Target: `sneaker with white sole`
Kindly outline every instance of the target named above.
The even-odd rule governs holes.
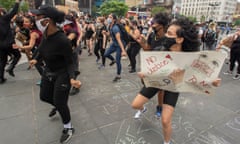
[[[148,110],[147,109],[145,106],[143,110],[139,110],[135,113],[134,117],[135,119],[139,119],[143,113],[144,113]]]
[[[222,73],[225,75],[233,75],[233,72],[228,70],[228,71]]]
[[[236,74],[233,78],[235,80],[236,80],[240,79],[240,74]]]
[[[64,128],[62,132],[62,135],[60,139],[60,143],[67,143],[71,138],[75,131],[75,129],[73,128]]]

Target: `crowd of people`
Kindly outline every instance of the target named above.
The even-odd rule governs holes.
[[[84,48],[88,49],[88,57],[96,55],[96,63],[99,63],[98,70],[103,70],[106,65],[106,60],[110,59],[109,66],[116,64],[116,75],[113,79],[113,83],[121,80],[122,65],[121,64],[121,57],[129,57],[129,73],[133,73],[137,72],[137,62],[136,58],[141,49],[145,51],[171,51],[194,52],[202,50],[221,50],[222,46],[230,42],[230,68],[225,74],[232,75],[236,62],[240,64],[240,30],[218,43],[218,38],[219,34],[216,23],[210,22],[205,28],[200,24],[195,24],[184,17],[173,19],[166,13],[159,13],[152,17],[144,19],[138,19],[131,20],[127,18],[119,18],[113,13],[106,16],[94,18],[89,15],[79,16],[74,12],[70,11],[66,14],[53,7],[45,5],[41,6],[37,9],[24,14],[18,13],[19,1],[21,0],[16,0],[16,4],[9,13],[3,8],[0,9],[0,84],[6,83],[5,70],[11,76],[15,76],[14,69],[21,57],[21,53],[25,53],[30,65],[27,69],[31,69],[34,65],[42,78],[38,83],[40,86],[40,99],[54,106],[48,116],[53,117],[57,112],[60,114],[64,128],[60,140],[61,143],[67,142],[72,136],[75,130],[72,125],[70,111],[68,105],[68,101],[69,95],[75,95],[80,92],[81,82],[76,78],[80,75],[79,66],[79,58]],[[162,120],[164,144],[170,144],[172,130],[171,126],[172,116],[180,93],[153,88],[145,87],[143,82],[143,87],[132,103],[132,108],[138,110],[133,118],[139,119],[143,113],[148,110],[143,106],[150,99],[157,94],[158,96],[158,104],[156,107],[156,116]],[[234,79],[240,79],[240,67],[239,65]],[[218,86],[221,80],[217,79],[213,83],[214,86]],[[129,41],[125,40],[125,31],[129,36]],[[138,73],[139,77],[143,78],[144,74]],[[178,69],[173,73],[179,73],[182,71]],[[111,54],[115,52],[115,59]],[[8,63],[9,67],[5,68]]]

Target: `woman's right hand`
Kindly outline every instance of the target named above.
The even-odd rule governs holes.
[[[76,88],[80,88],[82,84],[81,81],[72,79],[71,78],[70,82],[72,86]]]

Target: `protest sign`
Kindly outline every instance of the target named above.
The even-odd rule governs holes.
[[[141,51],[141,71],[144,75],[143,81],[146,87],[153,87],[165,90],[176,92],[188,92],[204,94],[210,95],[214,94],[216,87],[212,85],[212,82],[217,79],[226,57],[226,54],[220,52],[214,51],[187,52],[156,52],[150,51],[152,52]]]

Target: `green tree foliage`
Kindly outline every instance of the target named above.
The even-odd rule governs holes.
[[[25,1],[23,1],[20,6],[20,11],[25,12],[27,12],[29,9],[29,3]]]
[[[204,15],[202,15],[200,20],[201,22],[205,22],[206,18]]]
[[[156,6],[152,8],[151,13],[153,15],[154,15],[160,12],[167,12],[167,9],[163,7]]]
[[[128,10],[128,6],[123,2],[118,0],[108,0],[110,1],[106,1],[101,5],[100,10],[99,8],[101,14],[103,15],[107,15],[111,13],[113,13],[117,15],[118,16],[125,16]]]
[[[8,10],[12,8],[15,2],[15,0],[0,0],[0,6],[7,9]]]
[[[188,16],[187,18],[194,23],[198,22],[197,21],[197,18],[192,16]]]
[[[11,10],[9,9],[13,8],[14,4],[15,4],[15,0],[0,0],[0,6],[7,9],[7,10]],[[28,2],[24,1],[23,0],[20,4],[20,11],[27,12],[29,10],[29,6]]]
[[[240,19],[237,19],[234,24],[234,25],[239,26],[240,26]]]

